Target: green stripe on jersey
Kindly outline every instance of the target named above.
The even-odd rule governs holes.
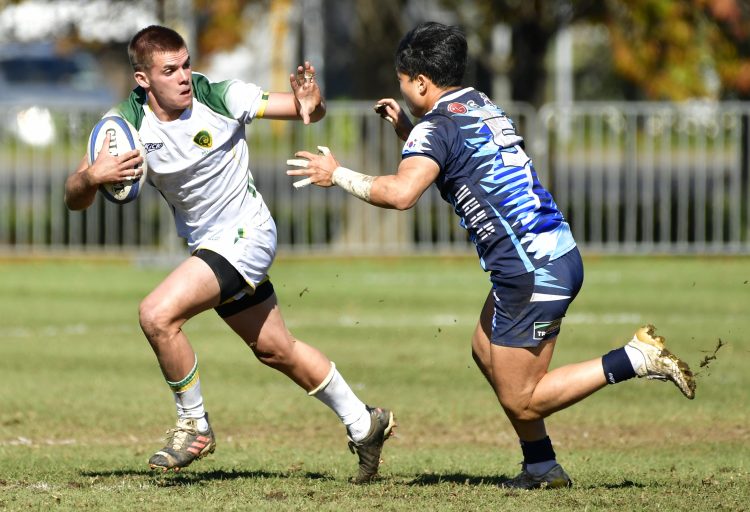
[[[140,129],[145,114],[143,110],[143,106],[147,101],[146,91],[139,86],[131,92],[127,99],[118,104],[114,109],[122,118],[126,120],[138,130]]]
[[[212,110],[217,113],[233,119],[234,117],[229,110],[225,100],[226,92],[232,81],[230,80],[212,83],[205,76],[198,73],[192,73],[193,94],[196,99],[207,106]]]
[[[205,76],[198,73],[193,73],[192,78],[193,92],[195,99],[207,106],[213,111],[221,115],[234,119],[226,104],[225,97],[228,88],[232,81],[227,81],[212,83]],[[118,104],[114,109],[120,116],[128,121],[139,131],[145,114],[142,106],[147,103],[147,95],[145,90],[139,86],[134,89],[130,94],[127,99]]]

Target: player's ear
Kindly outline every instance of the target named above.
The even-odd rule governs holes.
[[[148,88],[149,86],[149,80],[147,75],[142,71],[137,71],[135,72],[134,73],[134,78],[137,84],[142,87],[144,88]]]
[[[421,74],[419,74],[416,78],[419,93],[422,94],[426,93],[428,79],[425,75]]]

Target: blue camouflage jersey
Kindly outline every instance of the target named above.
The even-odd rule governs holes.
[[[435,183],[443,198],[451,204],[476,247],[482,268],[505,277],[511,277],[534,271],[573,249],[575,244],[570,228],[549,192],[540,184],[531,160],[523,150],[523,139],[516,133],[515,126],[502,109],[491,102],[485,94],[472,88],[465,88],[445,94],[412,130],[402,152],[402,158],[425,156],[434,160],[441,169]]]

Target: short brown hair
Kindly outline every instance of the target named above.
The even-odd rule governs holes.
[[[128,46],[128,56],[132,67],[134,71],[141,71],[150,67],[153,61],[152,54],[160,52],[172,52],[181,50],[187,46],[182,36],[172,29],[162,26],[156,25],[152,25],[138,31],[132,38]]]

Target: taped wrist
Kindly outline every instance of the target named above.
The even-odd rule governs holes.
[[[332,183],[340,187],[355,196],[369,203],[371,188],[375,177],[356,172],[344,167],[337,167],[331,175],[331,179]]]

